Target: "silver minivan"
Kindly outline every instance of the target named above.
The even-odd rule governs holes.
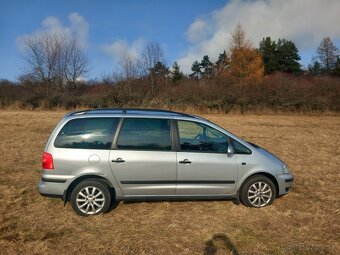
[[[42,195],[62,198],[65,204],[70,201],[74,210],[82,216],[99,214],[108,210],[113,202],[125,200],[211,199],[230,199],[250,207],[263,207],[272,203],[274,199],[289,193],[294,177],[283,161],[261,147],[243,140],[204,118],[196,116],[172,111],[143,109],[97,109],[70,113],[65,116],[54,129],[48,140],[43,154],[42,177],[39,183],[39,191]]]

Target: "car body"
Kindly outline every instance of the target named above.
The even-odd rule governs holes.
[[[271,204],[275,198],[287,194],[291,188],[293,176],[282,160],[256,145],[245,141],[215,124],[201,117],[172,111],[141,109],[96,109],[69,113],[58,123],[48,140],[44,151],[42,177],[38,185],[41,195],[63,198],[65,202],[70,201],[76,212],[81,215],[99,214],[106,211],[111,201],[161,199],[234,199],[248,206],[261,207]]]

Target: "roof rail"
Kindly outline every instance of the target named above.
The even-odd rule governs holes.
[[[193,115],[188,114],[174,111],[161,109],[140,108],[139,108],[95,108],[97,109],[93,109],[78,111],[70,113],[69,115],[79,115],[93,112],[94,111],[121,111],[122,114],[125,114],[129,112],[130,111],[152,112],[161,112],[166,113],[179,115],[183,116],[194,117]]]

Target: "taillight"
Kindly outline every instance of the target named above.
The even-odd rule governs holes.
[[[42,164],[42,168],[46,170],[52,170],[54,169],[53,158],[51,154],[46,152],[43,153]]]

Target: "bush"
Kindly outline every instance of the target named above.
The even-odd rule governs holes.
[[[255,112],[272,111],[296,112],[294,111],[311,112],[340,111],[340,78],[325,76],[314,77],[301,75],[301,76],[278,73],[268,76],[260,83],[245,84],[241,86],[232,82],[229,78],[211,78],[198,81],[191,79],[184,79],[180,85],[174,86],[161,80],[157,83],[158,88],[152,92],[147,78],[136,79],[128,85],[124,82],[108,84],[107,82],[75,85],[63,87],[48,87],[44,84],[24,83],[12,83],[8,81],[0,81],[0,108],[9,107],[13,105],[20,105],[30,109],[43,108],[50,109],[62,107],[69,109],[73,109],[81,107],[91,108],[126,107],[161,108],[184,110],[191,109],[202,111],[227,113],[236,110],[242,113],[251,111]]]

